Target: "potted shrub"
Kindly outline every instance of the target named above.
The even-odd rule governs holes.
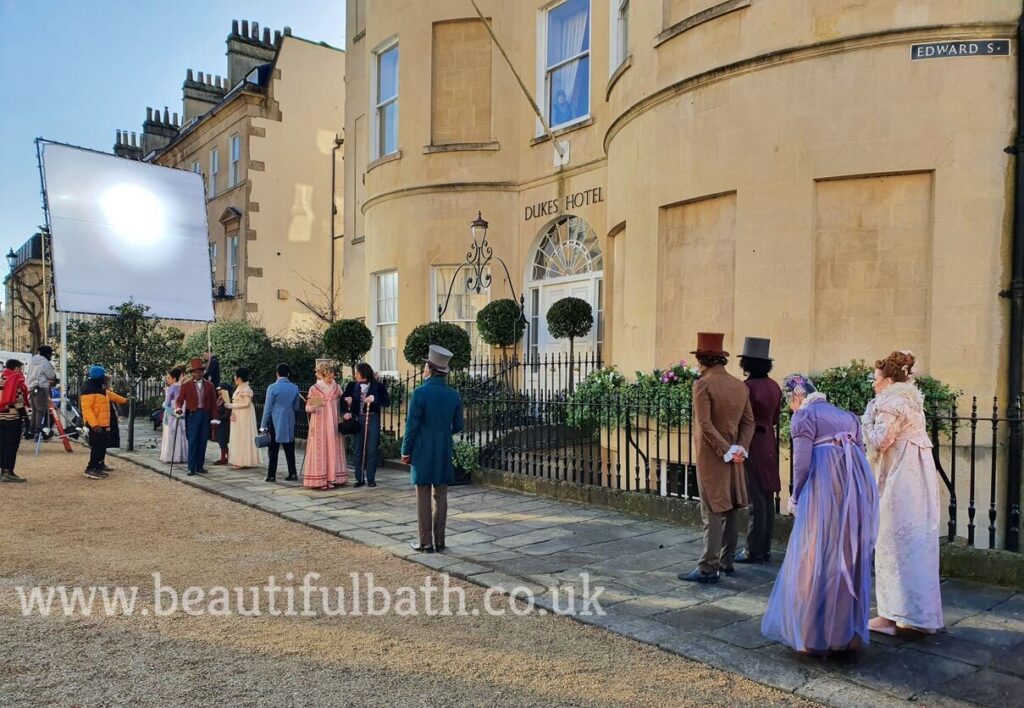
[[[574,365],[574,343],[577,338],[584,337],[591,331],[594,323],[593,312],[589,303],[579,298],[567,297],[557,301],[549,308],[546,318],[549,334],[556,339],[569,339],[569,359],[570,365]],[[568,380],[570,395],[574,389],[573,375]]]
[[[453,461],[455,468],[455,485],[466,484],[470,484],[472,473],[480,468],[479,461],[479,449],[473,444],[466,442],[455,442],[453,449]]]
[[[476,319],[476,324],[482,340],[489,345],[502,348],[504,354],[509,347],[514,347],[521,339],[526,327],[526,321],[519,303],[508,298],[493,301],[480,310]]]
[[[373,335],[363,322],[355,319],[343,319],[334,322],[327,328],[323,335],[323,346],[327,355],[350,367],[353,378],[356,365],[371,348],[373,343]]]
[[[406,361],[418,370],[423,368],[423,364],[429,352],[429,345],[434,344],[445,348],[454,353],[449,365],[453,372],[469,367],[471,359],[471,344],[469,336],[465,329],[453,323],[433,322],[417,326],[411,331],[406,340],[403,352]]]

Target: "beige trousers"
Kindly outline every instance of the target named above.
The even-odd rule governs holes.
[[[700,571],[707,573],[732,569],[734,562],[734,557],[738,541],[738,514],[735,508],[723,513],[715,514],[702,495],[700,502],[704,533],[704,553],[699,563]]]
[[[416,485],[419,535],[419,542],[422,547],[432,546],[436,547],[445,545],[445,532],[447,512],[447,485]],[[430,501],[433,496],[433,509]]]

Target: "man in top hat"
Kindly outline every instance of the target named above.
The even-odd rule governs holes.
[[[204,379],[205,368],[201,359],[195,358],[190,361],[191,379],[182,385],[176,401],[176,415],[186,415],[186,426],[188,445],[188,476],[199,473],[206,473],[205,464],[206,452],[211,424],[216,415],[217,397],[215,387],[211,381]]]
[[[695,352],[702,376],[693,383],[693,417],[699,432],[696,456],[698,485],[704,531],[704,552],[697,568],[688,574],[679,573],[680,580],[713,584],[718,581],[720,572],[730,575],[734,572],[734,557],[738,538],[737,511],[749,504],[743,466],[754,430],[754,423],[747,386],[724,370],[729,354],[723,349],[724,333],[698,333],[698,343]]]
[[[769,562],[775,513],[774,495],[781,490],[776,438],[776,430],[781,410],[782,391],[777,382],[768,377],[774,363],[770,355],[770,340],[766,338],[746,337],[739,365],[747,376],[745,383],[748,389],[755,427],[745,465],[745,473],[751,509],[746,547],[738,552],[735,559],[736,563],[759,564]]]
[[[452,435],[463,430],[463,410],[460,395],[446,383],[452,352],[438,345],[430,345],[424,369],[425,383],[414,391],[409,406],[401,453],[403,462],[411,465],[411,483],[416,486],[419,533],[419,539],[411,543],[413,550],[427,553],[444,550],[447,509],[447,489],[454,481],[453,448]],[[433,511],[431,507],[431,493],[433,497]]]

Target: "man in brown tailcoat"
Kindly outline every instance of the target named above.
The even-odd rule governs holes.
[[[747,385],[724,370],[729,354],[723,350],[724,335],[720,333],[699,333],[697,349],[691,353],[696,355],[702,376],[693,383],[693,421],[699,431],[696,459],[698,484],[704,532],[704,552],[697,568],[688,574],[680,573],[679,580],[706,583],[718,582],[720,571],[731,576],[738,538],[737,511],[749,504],[743,464],[754,432],[754,423]]]

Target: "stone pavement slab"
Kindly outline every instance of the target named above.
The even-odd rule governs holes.
[[[449,489],[449,532],[445,554],[415,554],[407,544],[415,535],[415,498],[404,471],[380,469],[375,489],[343,487],[327,492],[308,490],[293,482],[264,483],[262,470],[234,471],[211,467],[209,474],[185,478],[175,473],[178,480],[258,509],[356,541],[488,587],[530,589],[539,608],[564,608],[570,589],[579,597],[586,575],[590,588],[603,587],[597,598],[606,614],[575,615],[578,620],[833,706],[890,706],[913,700],[926,705],[1019,705],[1024,692],[1024,594],[957,580],[942,584],[948,629],[932,637],[876,637],[863,652],[826,659],[802,657],[761,637],[760,623],[779,564],[738,567],[736,574],[714,585],[683,584],[675,574],[691,570],[700,552],[700,530],[636,518],[623,513],[535,497],[517,492],[467,486]],[[154,461],[153,449],[121,455],[166,475],[167,466]],[[782,560],[784,548],[775,548],[772,557]]]

